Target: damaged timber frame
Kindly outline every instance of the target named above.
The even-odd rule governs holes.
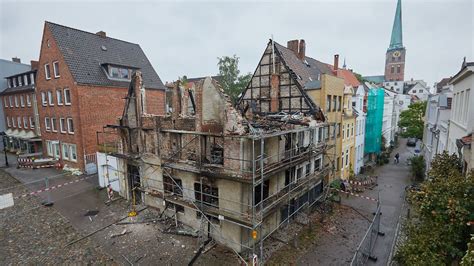
[[[209,77],[199,81],[190,88],[177,81],[171,89],[173,112],[167,115],[149,115],[141,103],[145,103],[141,73],[136,71],[132,77],[123,115],[118,125],[108,125],[98,135],[98,145],[109,155],[121,161],[120,194],[131,200],[133,192],[139,203],[161,209],[167,215],[198,231],[204,242],[209,236],[217,242],[234,250],[243,261],[257,254],[261,262],[265,260],[263,244],[270,235],[283,225],[287,225],[299,215],[306,215],[313,205],[324,198],[330,172],[334,168],[324,161],[327,144],[328,124],[318,119],[322,114],[285,113],[253,114],[236,109],[216,81]]]

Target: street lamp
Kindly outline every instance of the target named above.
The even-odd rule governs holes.
[[[9,167],[8,159],[7,155],[6,146],[6,136],[5,132],[1,132],[0,135],[2,135],[3,147],[5,159],[5,167]]]

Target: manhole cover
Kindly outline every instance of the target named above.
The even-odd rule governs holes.
[[[88,210],[85,214],[84,216],[94,216],[98,214],[100,212],[97,210]]]

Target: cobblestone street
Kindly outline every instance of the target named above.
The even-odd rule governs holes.
[[[90,240],[86,240],[73,246],[66,247],[66,244],[75,239],[80,237],[79,232],[54,208],[42,206],[38,198],[32,196],[15,200],[15,206],[6,209],[0,210],[0,238],[3,242],[0,246],[0,265],[49,264],[73,264],[79,262],[86,264],[115,264],[112,259],[101,247]],[[29,191],[26,188],[4,171],[0,169],[0,189],[2,192],[6,191],[21,195]]]

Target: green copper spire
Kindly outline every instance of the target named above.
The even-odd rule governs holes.
[[[401,0],[398,0],[395,16],[393,26],[391,37],[391,41],[388,50],[398,49],[399,48],[403,48],[402,33],[402,17],[401,4]]]

